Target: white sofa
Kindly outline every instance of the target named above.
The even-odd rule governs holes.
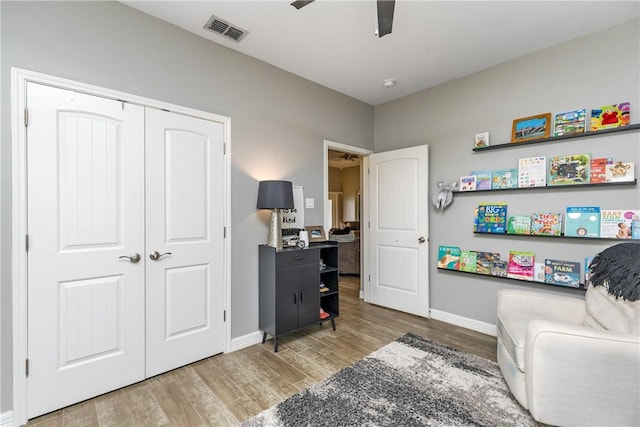
[[[584,298],[561,296],[526,290],[501,290],[498,295],[497,359],[506,381],[515,398],[538,422],[561,426],[640,426],[640,301],[630,302],[610,296],[604,288],[590,286]]]

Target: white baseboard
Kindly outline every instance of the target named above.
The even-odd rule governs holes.
[[[233,352],[250,346],[256,344],[261,343],[263,335],[261,331],[255,331],[255,332],[247,334],[243,336],[231,339],[231,352]]]
[[[12,427],[13,425],[12,411],[5,411],[7,412],[0,413],[0,427]]]
[[[458,326],[473,330],[482,333],[493,336],[497,336],[497,329],[496,325],[491,324],[468,318],[454,314],[434,309],[430,309],[431,318]]]

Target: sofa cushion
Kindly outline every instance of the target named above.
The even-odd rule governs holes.
[[[528,324],[534,320],[550,320],[567,323],[566,316],[560,313],[556,315],[552,313],[530,313],[512,310],[503,310],[498,313],[498,325],[497,332],[503,343],[506,349],[514,360],[519,369],[524,373],[525,367],[525,338]]]
[[[589,285],[585,297],[585,304],[587,312],[584,323],[587,326],[595,328],[636,335],[640,335],[640,300],[632,302],[624,300],[609,294],[605,288],[601,286],[595,287]]]
[[[511,357],[515,362],[519,370],[524,372],[524,349],[525,335],[528,322],[536,318],[530,314],[511,311],[501,311],[498,316],[498,334]]]

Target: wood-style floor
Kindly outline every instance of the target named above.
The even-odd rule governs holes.
[[[439,341],[454,347],[496,361],[496,338],[435,320],[430,320],[365,303],[358,298],[359,278],[350,276],[341,276],[340,316],[336,321],[337,331],[332,331],[330,324],[314,326],[281,338],[278,353],[274,353],[271,338],[263,345],[258,344],[232,353],[215,356],[98,397],[31,420],[27,426],[119,426],[174,426],[179,427],[236,425],[294,394],[322,380],[408,332]]]

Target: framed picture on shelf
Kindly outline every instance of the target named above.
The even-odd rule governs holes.
[[[549,137],[551,129],[551,113],[546,113],[533,116],[517,119],[513,121],[511,142],[514,143],[527,141]]]
[[[307,230],[310,242],[321,242],[326,241],[325,233],[324,230],[323,226],[319,225],[317,226],[306,226],[305,229]]]

